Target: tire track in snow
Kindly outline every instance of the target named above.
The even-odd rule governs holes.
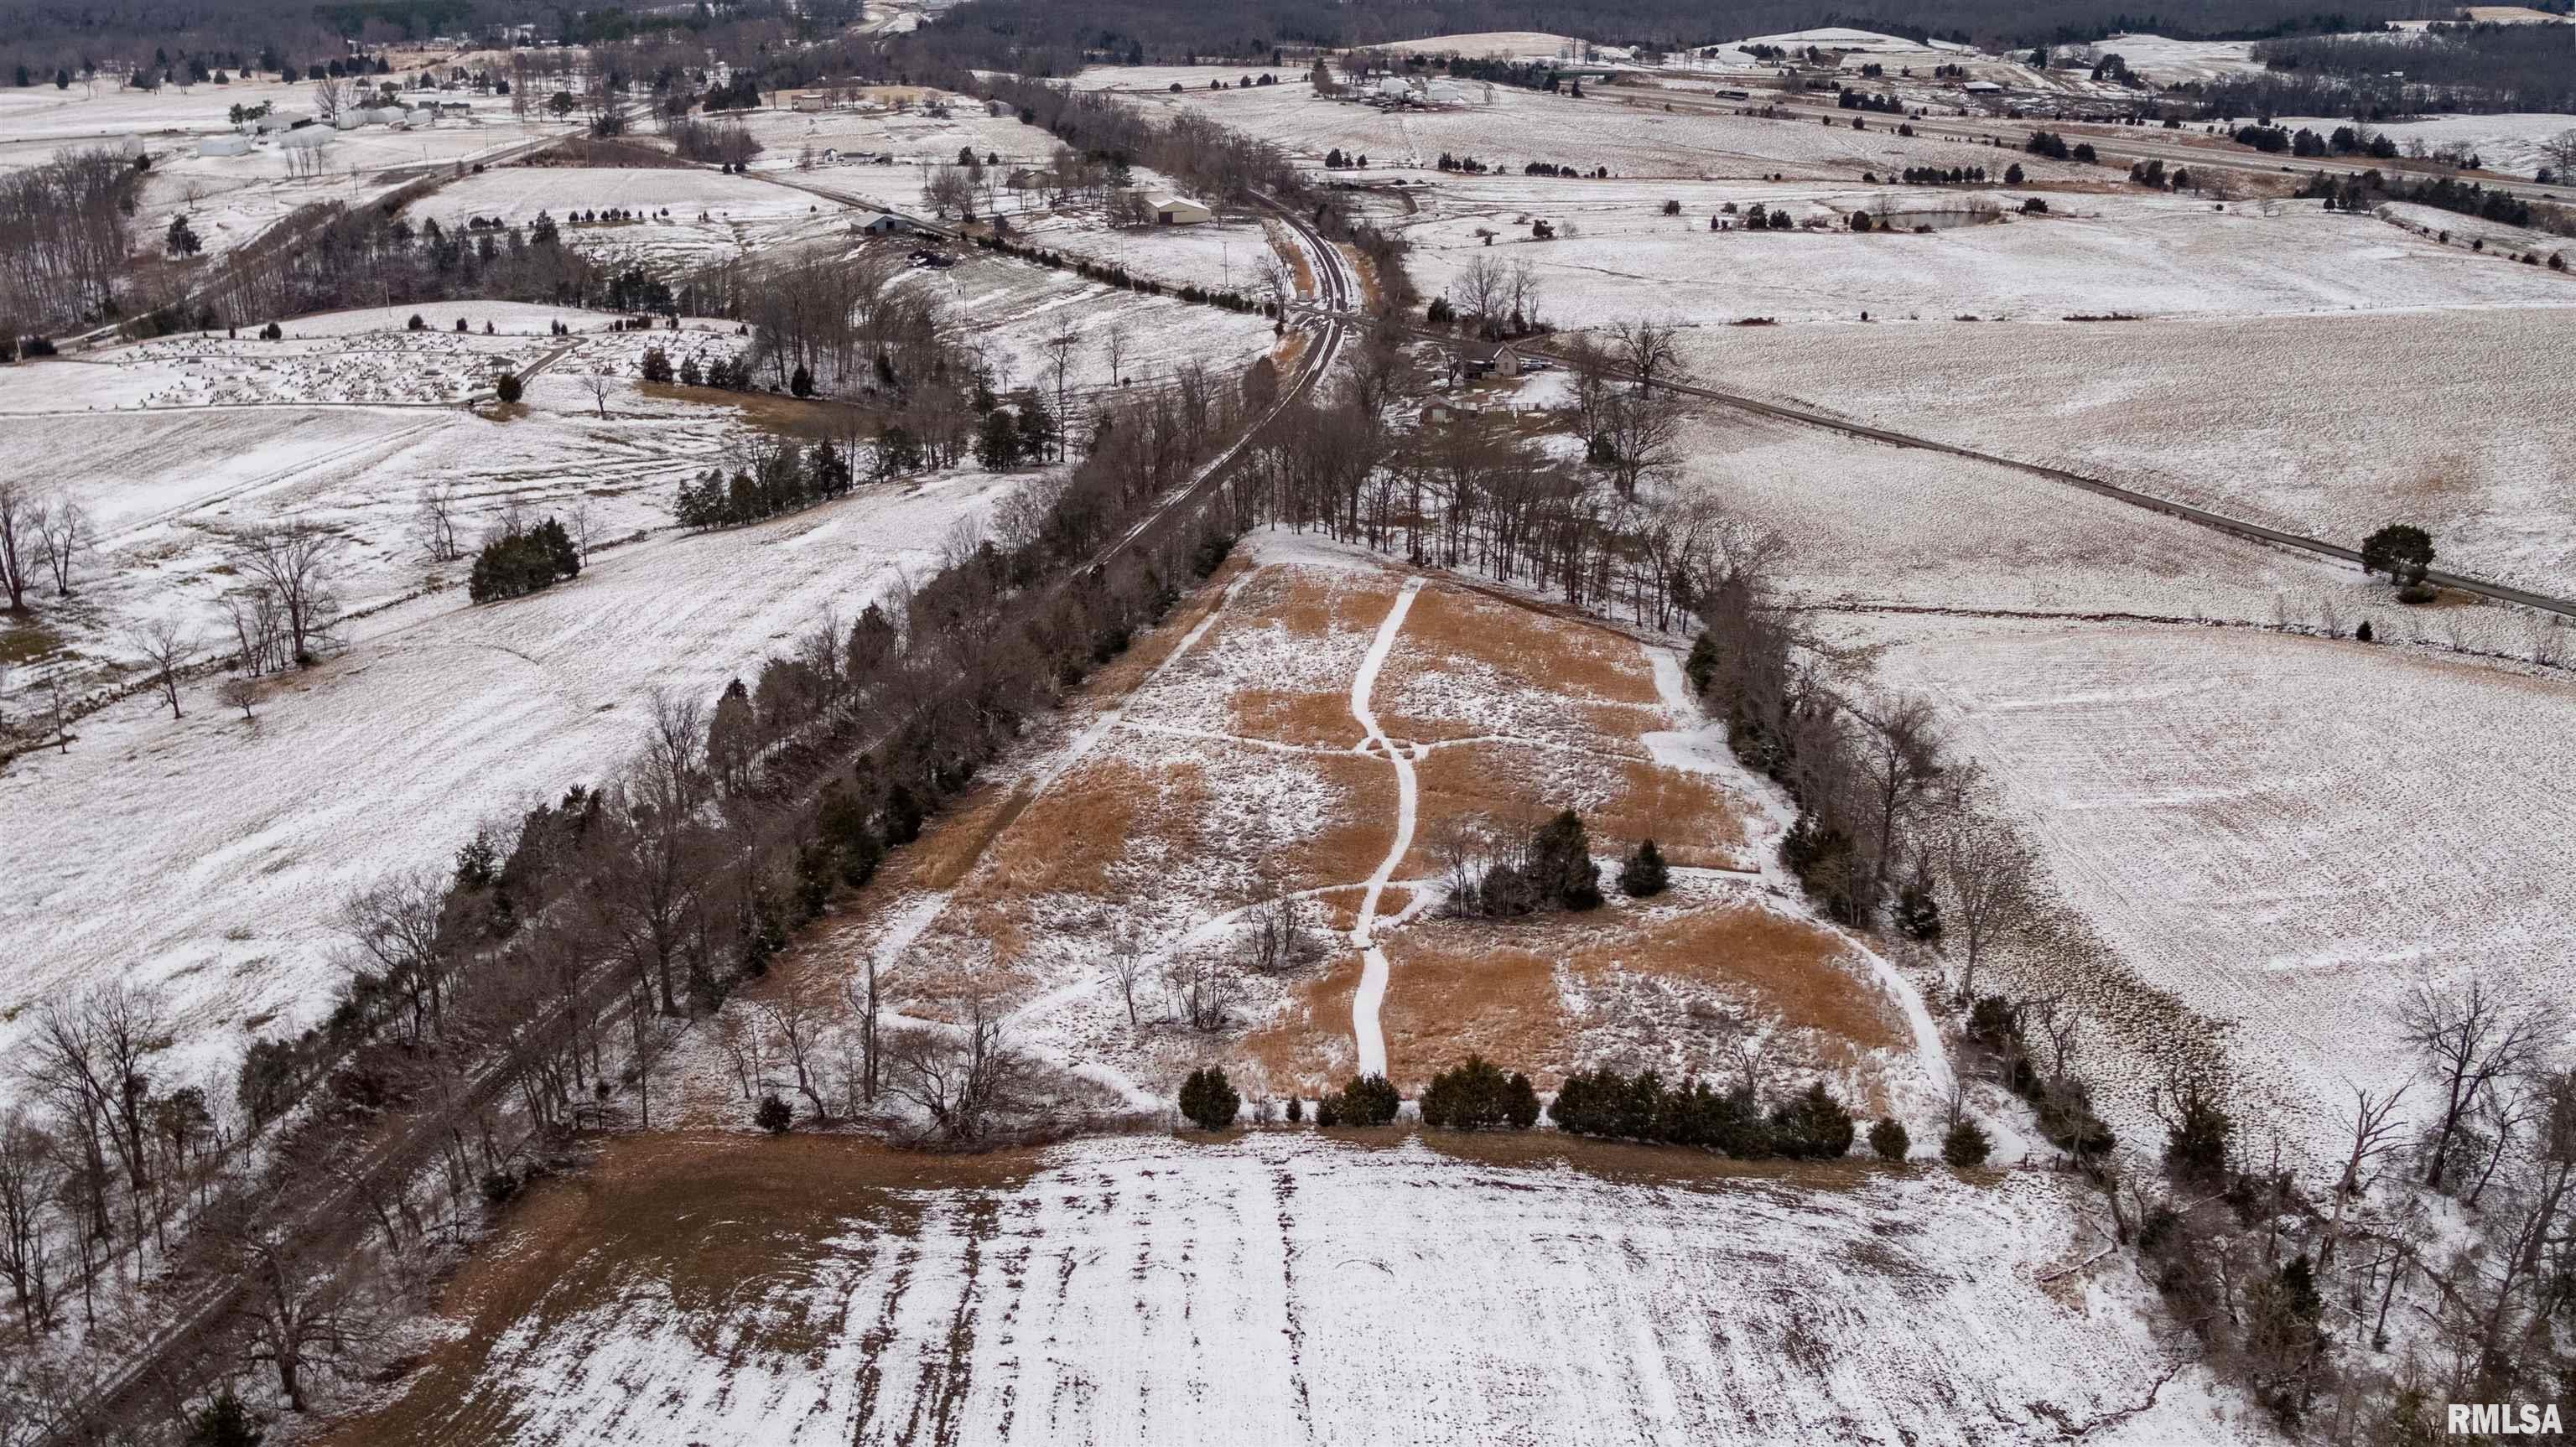
[[[1384,733],[1369,702],[1375,683],[1424,580],[1417,576],[1406,580],[1353,680],[1350,709],[1368,737],[1358,750],[1363,754],[1382,749],[1397,773],[1399,814],[1390,850],[1368,882],[1350,938],[1364,953],[1363,974],[1353,1000],[1353,1027],[1360,1075],[1385,1074],[1388,1065],[1379,1016],[1390,972],[1390,963],[1372,939],[1377,910],[1383,891],[1410,848],[1417,812],[1417,783],[1411,761]]]

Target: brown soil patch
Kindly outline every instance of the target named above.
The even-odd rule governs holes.
[[[516,1442],[517,1412],[503,1376],[487,1370],[505,1334],[532,1329],[538,1351],[581,1345],[560,1340],[578,1314],[615,1311],[627,1302],[658,1312],[665,1292],[700,1352],[720,1358],[748,1350],[800,1354],[818,1351],[843,1328],[837,1310],[788,1309],[793,1302],[830,1303],[831,1291],[796,1289],[848,1269],[848,1256],[892,1249],[918,1230],[924,1191],[1006,1190],[1024,1182],[1040,1162],[1032,1149],[961,1158],[899,1152],[862,1138],[800,1134],[774,1138],[709,1133],[629,1135],[608,1141],[596,1163],[578,1175],[537,1184],[509,1211],[499,1240],[475,1254],[442,1294],[440,1310],[466,1329],[433,1352],[391,1405],[340,1424],[318,1440],[339,1447],[393,1447]],[[863,1243],[851,1240],[853,1220],[877,1227]]]
[[[639,382],[642,394],[659,399],[735,408],[748,425],[780,437],[806,442],[830,440],[846,448],[858,438],[873,436],[884,414],[875,409],[822,398],[800,399],[781,394],[742,392],[669,383]]]
[[[1033,801],[1017,793],[999,805],[987,827],[975,830],[973,820],[961,820],[955,833],[967,835],[976,854],[935,932],[944,936],[968,935],[989,945],[994,963],[1007,965],[1019,958],[1038,926],[1030,911],[1034,900],[1051,895],[1087,896],[1106,904],[1123,893],[1124,864],[1151,871],[1198,852],[1200,825],[1209,817],[1208,796],[1201,766],[1184,760],[1152,772],[1115,757],[1094,757],[1073,768]]]

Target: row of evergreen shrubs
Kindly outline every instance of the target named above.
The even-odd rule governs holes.
[[[852,467],[828,438],[808,450],[788,444],[762,458],[756,472],[738,468],[729,480],[716,467],[680,487],[674,513],[682,526],[697,529],[739,525],[796,510],[847,495],[854,483]]]
[[[1668,1087],[1652,1069],[1628,1076],[1607,1068],[1568,1076],[1545,1112],[1526,1073],[1507,1073],[1473,1052],[1459,1065],[1434,1076],[1417,1101],[1420,1119],[1428,1127],[1457,1130],[1530,1129],[1544,1115],[1563,1131],[1596,1138],[1702,1148],[1740,1159],[1839,1159],[1849,1153],[1859,1132],[1851,1114],[1820,1081],[1765,1111],[1750,1089],[1719,1093],[1702,1080]],[[1384,1075],[1358,1076],[1317,1103],[1316,1122],[1320,1128],[1384,1126],[1393,1122],[1402,1101]],[[1188,1075],[1177,1097],[1183,1117],[1208,1132],[1231,1128],[1238,1119],[1242,1099],[1220,1067],[1207,1066]],[[1943,1159],[1954,1167],[1982,1166],[1992,1145],[1977,1123],[1962,1116],[1944,1133]],[[1903,1161],[1911,1148],[1910,1132],[1893,1118],[1882,1118],[1867,1130],[1867,1145],[1883,1161]],[[1303,1107],[1292,1100],[1287,1118],[1298,1121]]]

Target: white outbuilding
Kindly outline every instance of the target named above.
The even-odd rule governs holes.
[[[254,143],[250,136],[234,133],[205,137],[198,142],[197,154],[201,157],[224,157],[246,155],[253,149]]]
[[[278,143],[282,148],[299,150],[320,148],[331,143],[335,136],[329,128],[315,126],[288,132],[278,138]]]
[[[1205,205],[1187,197],[1162,193],[1148,195],[1147,199],[1157,225],[1188,225],[1203,224],[1212,220],[1212,211]]]

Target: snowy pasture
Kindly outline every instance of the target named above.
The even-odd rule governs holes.
[[[2576,803],[2535,781],[2569,776],[2576,685],[2388,647],[2248,631],[2102,624],[1906,619],[1856,625],[1844,636],[1875,648],[1880,681],[1928,695],[2040,844],[2055,884],[2136,980],[2192,1010],[2224,1046],[2261,1140],[2276,1132],[2312,1165],[2329,1152],[2355,1086],[2391,1091],[2413,1070],[2394,1016],[2411,982],[2483,974],[2513,999],[2561,999],[2576,980],[2576,887],[2564,867],[2564,841],[2576,836]],[[2114,1124],[2133,1139],[2156,1131],[2143,1099],[2177,1041],[2138,1040],[2086,960],[2038,959],[2010,966],[2007,982],[2032,993],[2069,987],[2090,1003],[2097,1032],[2126,1044],[2097,1058]]]
[[[2270,217],[2181,198],[2059,195],[2050,202],[2063,213],[1951,226],[1943,211],[1963,216],[1972,194],[2012,212],[2015,192],[1942,188],[1579,181],[1515,177],[1444,178],[1416,199],[1422,211],[1398,222],[1416,247],[1407,264],[1425,295],[1438,295],[1479,258],[1530,264],[1540,281],[1547,317],[1564,326],[1646,315],[1707,324],[1761,317],[1792,321],[1980,318],[2051,321],[2072,315],[2229,315],[2451,307],[2576,306],[2576,278],[2413,235],[2401,228],[2296,202]],[[1833,230],[1744,232],[1741,211],[1752,204],[1833,219]],[[1855,234],[1842,221],[1860,209],[1886,212],[1900,230]],[[1566,239],[1532,242],[1528,218],[1544,218]],[[1713,232],[1708,224],[1726,203],[1738,206],[1734,231]],[[1929,235],[1902,230],[1912,223],[1943,226]],[[2003,156],[1977,156],[1999,175]],[[1680,202],[1680,215],[1660,214],[1665,200]],[[1489,248],[1478,232],[1500,233]]]
[[[556,221],[566,242],[598,256],[645,261],[662,274],[810,237],[830,235],[848,223],[842,208],[813,194],[757,179],[700,168],[604,168],[506,167],[456,180],[413,211],[439,219],[452,233],[467,234],[467,220],[478,217],[524,228],[542,212]],[[572,214],[621,209],[644,213],[642,218],[572,222]]]
[[[2351,546],[2384,522],[2414,519],[2432,531],[2444,565],[2561,595],[2576,593],[2576,505],[2558,483],[2576,464],[2576,441],[2565,424],[2576,381],[2547,361],[2576,316],[2564,307],[2502,307],[2315,317],[2187,318],[2104,325],[1966,325],[1702,328],[1685,333],[1696,376],[1710,386],[1774,398],[2019,460],[2060,465],[2145,491]],[[2213,599],[2279,568],[2256,555],[2193,584]],[[1874,449],[1899,474],[1946,465]],[[2498,274],[2525,278],[2536,269],[2488,261]],[[2540,272],[2572,293],[2576,282]]]
[[[1468,156],[1515,173],[1533,159],[1588,171],[1605,165],[1616,177],[1753,178],[1772,173],[1856,181],[1861,172],[1890,166],[2002,164],[1999,150],[1928,138],[1897,138],[1891,125],[1856,132],[1846,124],[1656,109],[1654,98],[1609,91],[1580,98],[1495,84],[1489,105],[1482,86],[1470,87],[1479,103],[1448,110],[1389,111],[1317,97],[1308,88],[1283,86],[1142,96],[1138,100],[1162,107],[1193,109],[1222,124],[1274,141],[1293,156],[1319,161],[1330,148],[1368,156],[1373,171],[1390,167],[1430,170],[1442,152]]]
[[[579,579],[523,600],[472,608],[452,589],[362,621],[352,645],[313,669],[267,680],[249,723],[206,683],[183,690],[184,719],[141,697],[89,717],[69,752],[26,757],[0,776],[0,871],[14,882],[0,906],[0,945],[12,962],[0,1001],[1,1043],[29,1026],[28,1005],[112,976],[167,992],[184,1073],[223,1066],[254,1038],[302,1028],[328,1004],[341,946],[333,915],[344,895],[397,870],[439,869],[478,826],[606,773],[636,747],[647,690],[659,685],[708,697],[831,607],[853,616],[902,569],[927,567],[957,521],[981,515],[1011,483],[969,472],[898,489],[875,488],[788,518],[702,537],[664,533],[598,554]],[[719,443],[712,430],[622,404],[595,430],[565,418],[550,464],[582,478],[585,437],[607,476],[655,482],[634,504],[667,515],[665,486]],[[509,480],[508,427],[446,440],[451,466],[493,488],[536,487]],[[402,489],[422,484],[429,470],[400,463],[401,438],[390,459],[325,476],[343,488],[391,471]],[[298,480],[292,475],[253,485],[265,515]],[[149,908],[136,904],[137,881],[155,881]]]
[[[2249,1443],[2268,1436],[2145,1320],[2141,1286],[2110,1268],[2072,1269],[2095,1249],[2067,1183],[2029,1172],[1974,1182],[1942,1170],[1736,1169],[1667,1153],[1535,1140],[1329,1138],[1288,1130],[1208,1144],[1128,1136],[958,1162],[899,1155],[847,1138],[641,1137],[613,1142],[584,1181],[543,1184],[452,1292],[457,1335],[378,1412],[351,1422],[334,1441],[389,1445],[575,1440],[661,1447],[720,1440],[775,1443],[1494,1442],[1749,1444],[1833,1439],[1941,1444],[2048,1442]]]

